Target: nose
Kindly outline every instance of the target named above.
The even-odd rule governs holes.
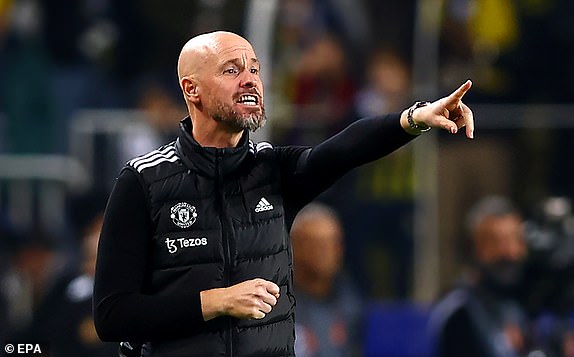
[[[259,79],[257,75],[248,71],[245,71],[240,83],[241,87],[250,88],[256,87],[259,81]]]

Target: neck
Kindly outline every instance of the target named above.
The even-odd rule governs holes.
[[[224,123],[216,121],[212,119],[204,120],[194,120],[192,116],[193,130],[192,134],[194,138],[201,146],[206,147],[225,148],[237,146],[243,134],[243,130],[238,131],[236,130],[232,130],[229,126]]]

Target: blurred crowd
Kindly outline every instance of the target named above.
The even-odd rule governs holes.
[[[11,152],[66,152],[69,122],[77,110],[84,108],[137,108],[145,105],[146,99],[161,90],[181,108],[175,74],[173,53],[177,53],[186,39],[198,33],[222,28],[243,33],[249,1],[155,1],[63,0],[58,2],[31,0],[3,0],[0,4],[0,68],[3,74],[1,87],[3,150]],[[273,32],[272,81],[273,105],[270,110],[278,127],[275,134],[284,143],[317,141],[355,119],[356,116],[400,109],[411,100],[410,65],[412,61],[416,0],[396,2],[333,0],[280,0]],[[445,0],[440,31],[440,88],[451,88],[466,78],[473,78],[475,83],[470,100],[494,102],[537,102],[568,103],[574,94],[574,26],[570,20],[574,6],[567,0],[515,1],[502,3],[494,0]]]
[[[100,144],[96,149],[96,160],[113,162],[114,170],[128,159],[172,140],[185,111],[176,79],[176,54],[191,35],[222,28],[244,34],[250,1],[216,0],[163,1],[141,0],[0,0],[0,154],[70,154],[71,126],[81,110],[137,110],[143,124],[114,138],[113,156]],[[413,102],[413,46],[417,1],[339,0],[278,0],[274,24],[272,58],[267,87],[268,139],[275,144],[316,144],[359,118],[402,110]],[[415,188],[413,147],[406,147],[386,158],[353,171],[318,199],[321,203],[303,212],[293,231],[300,322],[297,348],[300,356],[361,355],[361,328],[368,300],[381,299],[408,301],[412,293],[413,223]],[[60,342],[75,335],[60,351],[56,342],[53,356],[88,356],[109,355],[109,346],[99,343],[94,334],[90,314],[93,250],[106,198],[117,171],[98,171],[96,161],[91,187],[65,193],[64,226],[54,229],[33,219],[25,226],[11,216],[7,191],[14,182],[0,176],[0,340],[42,338]],[[572,103],[574,92],[574,3],[570,0],[445,0],[441,15],[438,88],[441,93],[472,77],[475,84],[467,99],[470,103]],[[533,300],[516,299],[501,309],[496,303],[483,308],[494,310],[492,321],[480,322],[480,329],[491,329],[477,337],[492,340],[491,332],[508,340],[506,353],[491,356],[519,356],[535,349],[542,338],[533,339],[534,332],[506,327],[513,322],[524,328],[528,317],[534,315],[553,338],[553,350],[545,350],[548,356],[574,356],[574,332],[565,327],[556,332],[557,324],[570,325],[563,312],[547,315],[550,298],[520,293]],[[525,242],[499,258],[506,264],[533,256]],[[498,272],[498,259],[490,271],[480,243],[474,240],[478,272]],[[483,292],[484,287],[473,279],[457,285],[454,296]],[[327,255],[321,267],[312,267],[313,259],[304,256],[314,248]],[[448,294],[439,305],[438,312],[459,307]],[[451,335],[444,315],[433,333]],[[547,276],[533,268],[545,265],[527,265],[541,284]]]

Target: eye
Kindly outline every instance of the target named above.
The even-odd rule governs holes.
[[[238,69],[234,67],[229,68],[225,69],[223,73],[228,74],[236,74],[238,73]]]
[[[251,68],[250,71],[250,73],[255,74],[259,74],[259,69],[257,68]]]

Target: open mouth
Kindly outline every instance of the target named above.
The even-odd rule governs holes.
[[[237,101],[237,103],[243,104],[249,106],[256,106],[259,104],[259,100],[258,96],[251,94],[242,94]]]

